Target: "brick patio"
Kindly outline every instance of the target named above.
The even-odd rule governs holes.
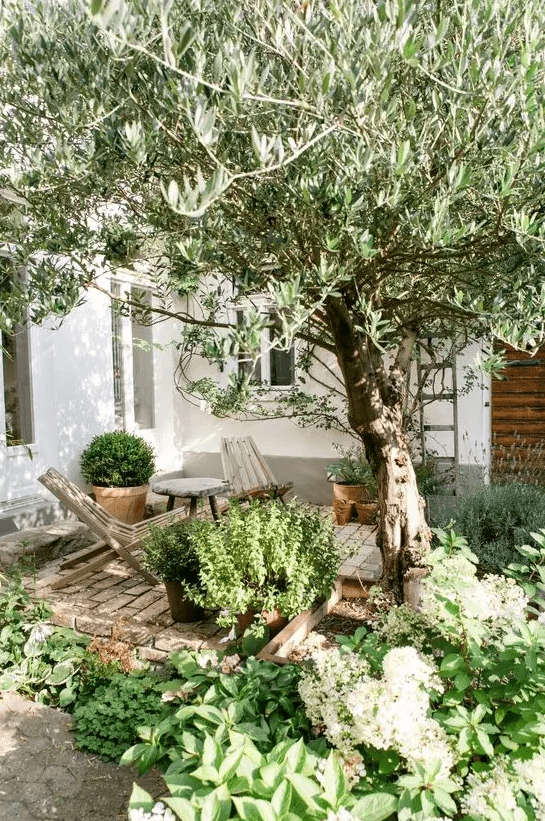
[[[149,585],[123,562],[115,561],[69,586],[60,590],[51,590],[48,585],[59,577],[60,560],[48,564],[38,571],[35,579],[26,578],[27,589],[50,602],[54,612],[53,623],[74,628],[80,632],[99,637],[111,637],[113,630],[116,637],[131,642],[140,648],[143,656],[152,661],[161,661],[172,651],[180,649],[217,649],[224,648],[229,631],[218,627],[212,619],[189,624],[174,622],[171,617],[164,585]],[[376,580],[380,574],[380,553],[374,542],[374,528],[355,522],[335,528],[336,536],[343,547],[343,554],[347,557],[340,569],[340,576],[354,580]],[[330,508],[322,508],[324,516],[331,515]]]

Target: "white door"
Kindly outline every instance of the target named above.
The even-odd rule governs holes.
[[[32,388],[30,338],[29,328],[16,325],[12,334],[1,333],[1,350],[2,366],[0,370],[0,509],[8,509],[36,498],[37,492],[35,459],[37,452],[35,440],[34,407]]]

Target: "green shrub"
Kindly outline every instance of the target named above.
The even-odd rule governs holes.
[[[456,529],[466,537],[471,548],[477,556],[482,569],[492,572],[502,572],[510,564],[519,560],[519,554],[515,547],[531,541],[530,533],[545,527],[545,488],[519,484],[485,486],[463,497],[457,505],[453,515]]]
[[[191,522],[183,521],[174,521],[171,525],[160,527],[149,525],[149,535],[143,540],[144,554],[143,563],[147,569],[153,572],[163,581],[171,581],[183,583],[198,583],[199,562],[194,546],[191,540]]]
[[[279,609],[283,616],[291,617],[311,606],[317,598],[328,595],[337,576],[340,559],[334,536],[332,522],[321,517],[319,512],[294,504],[285,505],[275,500],[266,504],[254,501],[245,509],[235,502],[231,505],[229,515],[217,523],[196,520],[192,523],[191,536],[199,560],[201,584],[206,593],[194,600],[206,607],[223,611],[220,623],[234,624],[237,613],[245,613],[250,607],[258,612]]]
[[[80,464],[81,472],[85,481],[92,485],[100,487],[135,487],[146,484],[154,473],[155,467],[154,453],[152,447],[142,438],[135,435],[120,431],[113,431],[96,436],[82,453]]]
[[[161,701],[162,693],[169,687],[158,677],[140,671],[127,674],[121,673],[114,674],[108,683],[88,692],[79,700],[74,713],[74,720],[77,744],[82,750],[96,754],[106,760],[118,760],[128,747],[137,740],[139,728],[158,722],[168,711],[168,707]]]

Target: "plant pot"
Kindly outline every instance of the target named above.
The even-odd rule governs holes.
[[[272,611],[262,611],[261,616],[265,619],[270,637],[274,637],[287,623],[288,619],[282,616],[277,607]],[[237,615],[237,623],[236,632],[237,636],[242,636],[246,630],[253,623],[258,611],[250,607],[248,610]]]
[[[184,587],[182,583],[174,581],[164,581],[170,608],[171,615],[174,621],[185,623],[197,621],[201,619],[203,615],[203,609],[198,605],[188,599],[185,595]]]
[[[338,499],[333,499],[332,504],[336,525],[345,525],[351,520],[354,508],[354,502],[348,500]]]
[[[333,498],[336,499],[354,502],[359,501],[364,501],[370,498],[365,485],[353,485],[334,482],[333,485]]]
[[[358,521],[361,524],[374,524],[376,517],[377,508],[378,506],[376,502],[371,502],[367,503],[363,502],[357,502],[355,503]]]
[[[143,520],[144,511],[149,485],[144,485],[135,487],[119,488],[91,486],[96,500],[96,502],[119,520],[128,524],[134,524]]]

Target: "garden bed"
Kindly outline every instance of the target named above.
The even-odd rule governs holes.
[[[257,658],[281,664],[301,660],[309,655],[311,647],[316,646],[317,642],[307,640],[312,633],[326,638],[318,643],[329,646],[336,644],[335,635],[350,635],[360,626],[367,616],[369,611],[367,602],[368,590],[375,582],[367,580],[362,580],[356,584],[353,579],[339,577],[329,598],[314,609],[307,610],[297,616],[257,654]]]

